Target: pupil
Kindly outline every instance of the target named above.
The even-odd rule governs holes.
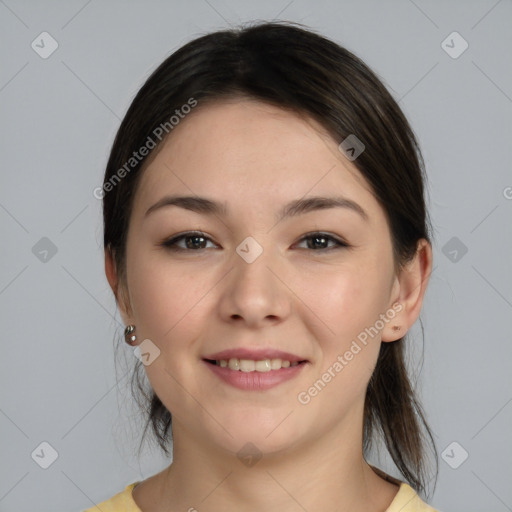
[[[191,236],[187,238],[189,242],[192,240],[195,241],[200,240],[204,240],[204,238],[200,236]],[[198,245],[194,244],[194,242],[193,242],[189,243],[187,243],[187,247],[190,248],[198,248]]]
[[[321,237],[317,236],[316,237],[312,237],[313,245],[314,246],[318,247],[319,246],[315,243],[319,241],[322,246],[324,244],[326,240],[325,237]]]

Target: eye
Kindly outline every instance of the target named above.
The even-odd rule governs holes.
[[[189,232],[183,233],[161,243],[161,245],[172,251],[197,251],[205,249],[208,242],[212,242],[211,239],[201,232]],[[329,234],[318,232],[314,232],[303,236],[299,243],[307,242],[307,249],[315,251],[328,251],[338,249],[344,247],[349,247],[349,244]],[[329,243],[335,244],[329,248]],[[184,241],[184,246],[179,244]]]
[[[344,247],[349,247],[349,244],[331,235],[325,233],[317,232],[306,234],[299,242],[307,241],[307,249],[318,251],[328,251],[338,249]],[[328,247],[329,242],[334,243],[334,246]]]
[[[169,249],[169,250],[180,251],[192,250],[195,251],[205,249],[205,244],[211,241],[204,233],[198,232],[188,232],[176,236],[168,240],[164,241],[161,245]],[[184,241],[185,246],[179,245],[180,241]]]

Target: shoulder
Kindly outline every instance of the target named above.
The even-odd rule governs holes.
[[[385,512],[440,512],[427,504],[423,501],[421,499],[415,491],[406,483],[402,482],[400,485],[399,490],[392,502]]]
[[[391,476],[376,466],[370,464],[370,466],[375,473],[387,481],[399,486],[399,489],[392,502],[384,512],[440,512],[427,504],[423,501],[421,499],[413,488],[405,482]]]
[[[112,497],[82,512],[142,512],[138,507],[135,502],[132,495],[132,489],[140,482],[133,482],[127,486],[124,490],[118,493]]]

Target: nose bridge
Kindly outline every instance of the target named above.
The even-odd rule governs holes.
[[[235,270],[234,283],[237,287],[248,287],[253,288],[255,292],[259,288],[270,290],[268,286],[272,287],[270,281],[275,279],[268,267],[277,267],[277,261],[275,252],[269,244],[268,236],[265,241],[261,243],[257,241],[254,237],[250,236],[244,239],[236,248],[236,255],[234,259]]]
[[[229,279],[223,303],[223,313],[231,318],[235,315],[253,323],[260,321],[268,317],[283,317],[288,311],[287,304],[289,300],[285,288],[277,277],[279,265],[276,252],[270,247],[265,247],[252,237],[247,237],[237,247],[233,259],[234,268]]]

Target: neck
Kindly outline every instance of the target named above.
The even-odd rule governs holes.
[[[244,463],[235,455],[217,447],[206,446],[205,442],[190,435],[182,425],[173,423],[173,463],[159,475],[160,479],[158,495],[162,510],[180,510],[208,512],[223,510],[264,510],[270,512],[294,510],[332,510],[338,512],[376,511],[385,510],[396,494],[398,487],[378,476],[365,461],[361,450],[362,438],[355,439],[340,432],[331,431],[310,442],[290,447],[284,452],[265,455],[254,464]]]

